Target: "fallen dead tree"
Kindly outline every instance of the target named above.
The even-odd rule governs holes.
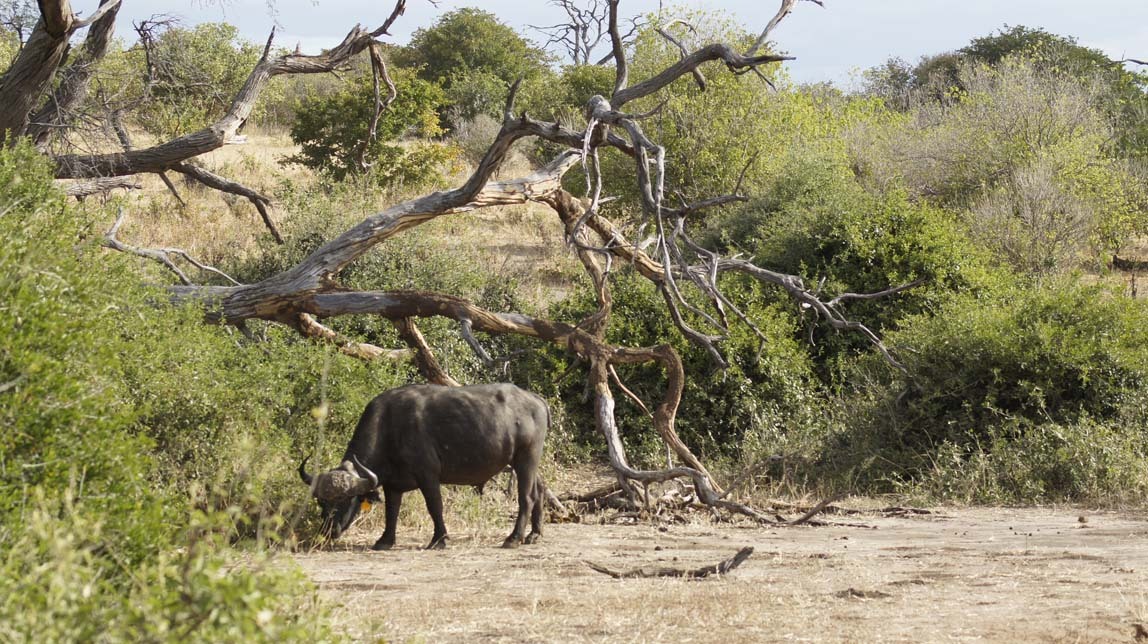
[[[376,315],[394,323],[426,381],[448,385],[459,384],[441,366],[415,324],[418,318],[440,317],[454,320],[466,341],[482,359],[489,359],[476,334],[524,336],[557,346],[588,364],[588,389],[592,392],[596,425],[605,442],[620,494],[633,506],[639,506],[639,489],[670,480],[688,481],[692,502],[769,524],[785,521],[732,498],[676,433],[675,420],[687,377],[680,356],[670,344],[632,348],[608,342],[605,333],[613,306],[608,277],[614,265],[628,264],[658,289],[670,320],[685,338],[706,350],[719,366],[727,366],[719,344],[733,324],[745,324],[766,341],[752,320],[724,294],[718,276],[733,272],[786,292],[794,302],[834,329],[861,334],[894,366],[900,365],[869,327],[844,315],[845,302],[892,295],[914,284],[893,287],[879,293],[824,295],[797,276],[768,270],[743,259],[723,257],[696,244],[688,233],[687,218],[706,209],[747,199],[738,191],[672,207],[666,200],[665,150],[645,134],[640,123],[647,115],[626,112],[628,103],[655,94],[681,77],[690,76],[704,89],[703,64],[717,62],[733,73],[751,73],[789,57],[756,51],[772,30],[791,11],[796,0],[785,0],[753,48],[743,53],[720,42],[681,52],[681,59],[641,82],[631,83],[626,47],[618,25],[618,0],[609,0],[608,23],[616,81],[610,96],[594,96],[585,107],[587,126],[579,130],[515,111],[516,86],[510,89],[499,131],[468,179],[461,186],[403,201],[369,217],[327,242],[291,268],[256,283],[209,286],[194,284],[173,265],[174,249],[140,249],[116,238],[116,225],[108,235],[108,247],[159,260],[181,276],[182,284],[169,287],[172,302],[202,305],[206,321],[242,326],[250,319],[286,324],[308,337],[336,344],[344,353],[368,360],[395,354],[339,335],[324,325],[323,319],[356,314]],[[582,320],[561,321],[484,309],[467,300],[435,292],[352,290],[339,283],[340,272],[377,245],[431,220],[490,207],[530,202],[543,203],[554,210],[592,285],[597,309]],[[151,147],[101,155],[62,155],[55,157],[57,178],[79,179],[177,171],[215,188],[246,196],[259,206],[269,203],[267,197],[187,164],[188,159],[228,143],[249,115],[260,90],[274,75],[328,72],[366,49],[377,53],[378,40],[406,7],[399,0],[383,25],[371,31],[355,27],[337,47],[318,55],[271,55],[271,41],[226,115],[209,127]],[[617,365],[654,364],[662,369],[667,384],[660,399],[646,413],[673,460],[664,469],[644,470],[631,466],[616,423],[614,388],[632,396],[618,376]],[[646,226],[654,231],[653,244],[638,244],[601,213],[602,189],[597,153],[608,146],[631,157]],[[10,71],[0,86],[0,128],[16,136],[35,136],[38,121],[29,118],[33,101],[7,102],[22,91],[46,92],[49,82],[19,84]],[[535,173],[514,180],[492,180],[515,142],[525,138],[542,139],[565,149]],[[65,1],[44,3],[43,47],[69,38],[77,25]],[[562,188],[562,175],[580,164],[589,179],[587,197],[579,198]],[[102,3],[99,20],[113,19],[120,0]],[[68,87],[79,96],[84,79],[78,76]],[[267,226],[278,237],[267,210],[260,208]],[[56,11],[64,27],[50,20],[47,11]],[[23,51],[13,70],[28,65]],[[60,96],[56,104],[75,104]],[[376,97],[377,111],[387,105]],[[59,66],[51,57],[43,64]]]

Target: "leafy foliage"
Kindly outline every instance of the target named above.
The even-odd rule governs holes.
[[[1035,288],[1008,289],[989,297],[969,295],[956,298],[935,314],[912,317],[887,339],[906,361],[907,376],[868,366],[850,413],[860,420],[841,441],[839,453],[871,458],[864,472],[872,480],[926,481],[926,485],[957,486],[972,497],[1035,498],[1060,499],[1083,495],[1095,497],[1143,493],[1146,483],[1143,424],[1129,421],[1142,416],[1148,371],[1148,312],[1141,303],[1114,297],[1095,288],[1056,283]]]
[[[409,71],[397,70],[391,73],[398,93],[395,99],[379,118],[375,141],[369,140],[369,127],[375,108],[375,96],[371,77],[362,74],[328,95],[312,94],[299,104],[291,131],[292,138],[300,147],[300,154],[289,157],[289,161],[322,171],[337,180],[362,172],[360,157],[370,169],[369,176],[380,185],[417,187],[434,181],[441,167],[453,162],[454,154],[450,149],[428,143],[406,146],[399,144],[397,140],[408,135],[431,137],[439,135],[438,112],[445,99],[442,90],[436,85],[417,78]]]
[[[326,392],[315,386],[327,356],[324,349],[286,342],[266,353],[261,346],[236,347],[232,339],[202,325],[198,311],[157,309],[128,257],[106,254],[92,241],[93,229],[106,225],[70,208],[54,190],[47,161],[29,147],[0,151],[0,232],[6,240],[0,262],[0,418],[6,428],[0,442],[0,591],[8,599],[0,609],[0,636],[7,641],[72,641],[103,637],[119,640],[180,638],[207,641],[310,641],[329,637],[301,579],[278,564],[266,569],[254,560],[238,565],[227,541],[247,536],[289,534],[284,518],[298,495],[290,466],[300,452],[313,447],[318,437],[307,412]],[[331,425],[345,431],[376,385],[360,371],[347,378],[330,369],[328,389],[352,404],[346,418],[333,415]],[[335,383],[358,383],[342,392]]]
[[[432,27],[416,30],[407,46],[396,51],[396,62],[402,66],[417,69],[421,78],[451,88],[453,84],[452,78],[461,78],[473,71],[481,71],[499,79],[507,86],[521,77],[531,77],[544,73],[550,58],[549,54],[532,44],[489,12],[470,6],[445,13]]]

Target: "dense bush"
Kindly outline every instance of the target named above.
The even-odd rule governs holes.
[[[22,147],[0,153],[0,233],[6,241],[0,257],[0,424],[0,596],[0,636],[7,641],[71,641],[93,639],[97,627],[110,640],[183,638],[201,641],[294,641],[326,638],[322,620],[299,577],[281,563],[265,566],[225,548],[230,540],[291,534],[287,521],[301,494],[291,465],[322,442],[322,432],[346,435],[369,395],[396,382],[394,373],[330,360],[328,350],[274,336],[265,345],[250,345],[202,324],[198,311],[154,308],[156,295],[141,287],[135,260],[101,251],[94,235],[107,224],[67,206],[52,187],[47,162],[32,150]],[[338,401],[325,425],[317,427],[308,412],[328,396]],[[330,435],[321,447],[327,456],[342,441]]]
[[[854,166],[862,182],[875,192],[902,181],[915,197],[956,209],[971,209],[969,228],[985,245],[996,251],[1000,260],[1023,272],[1039,274],[1063,271],[1080,265],[1082,260],[1118,251],[1132,235],[1144,230],[1148,210],[1143,189],[1128,162],[1113,156],[1108,145],[1114,135],[1107,117],[1098,105],[1100,85],[1087,78],[1081,79],[1050,71],[1032,59],[1011,57],[993,67],[965,63],[957,68],[962,87],[939,100],[926,97],[912,103],[907,118],[859,124],[848,136]]]
[[[904,191],[892,189],[882,195],[870,193],[857,184],[847,169],[816,157],[795,161],[790,173],[765,186],[762,197],[729,212],[711,216],[706,229],[706,244],[726,251],[750,253],[758,265],[804,277],[808,284],[818,283],[824,294],[876,292],[921,279],[921,285],[895,296],[847,303],[846,314],[882,334],[907,316],[933,310],[957,292],[990,290],[998,279],[987,266],[986,257],[967,238],[961,225],[951,213],[922,203],[912,203]],[[809,348],[816,356],[819,373],[831,377],[840,358],[869,350],[867,341],[858,334],[842,334],[822,327],[815,319],[802,326],[803,342],[811,337],[816,343]],[[764,295],[794,310],[786,294],[777,289]]]
[[[1058,284],[1005,290],[990,297],[970,295],[959,297],[932,315],[922,315],[904,322],[901,330],[889,334],[888,341],[906,363],[905,374],[875,367],[868,359],[855,376],[858,388],[847,401],[854,424],[838,445],[838,457],[867,460],[862,470],[868,482],[891,481],[924,482],[938,493],[984,499],[1051,499],[1139,496],[1148,490],[1148,442],[1143,421],[1148,368],[1148,312],[1142,303],[1083,286]]]
[[[164,31],[153,40],[150,58],[145,59],[142,49],[128,50],[122,62],[129,68],[118,71],[133,77],[118,77],[119,87],[110,88],[115,95],[125,91],[139,102],[140,108],[133,111],[134,120],[147,132],[161,138],[171,138],[203,127],[224,114],[255,66],[260,56],[260,47],[240,37],[237,27],[226,23],[202,23],[189,28],[174,27]]]
[[[324,172],[336,180],[362,172],[380,186],[417,188],[437,181],[443,166],[448,166],[455,158],[455,150],[424,140],[408,145],[399,142],[402,138],[412,136],[424,139],[440,134],[438,111],[446,99],[438,85],[418,79],[409,71],[395,70],[391,73],[397,89],[397,97],[379,118],[375,140],[369,142],[369,129],[375,106],[373,82],[368,74],[360,74],[329,94],[311,94],[299,104],[291,130],[292,140],[300,146],[300,152],[287,160]]]

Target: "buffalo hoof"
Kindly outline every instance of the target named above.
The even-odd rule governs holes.
[[[524,540],[524,544],[531,545],[537,543],[541,537],[541,533],[535,532],[531,532]]]
[[[521,543],[521,539],[512,537],[505,539],[502,545],[502,548],[507,549],[513,549],[518,547]]]
[[[428,550],[442,550],[446,548],[446,536],[438,538],[431,541],[426,548]]]
[[[387,541],[380,539],[370,548],[375,551],[383,551],[392,549],[394,545],[394,540]]]

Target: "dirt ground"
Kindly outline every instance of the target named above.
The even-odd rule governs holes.
[[[429,537],[429,526],[412,516],[421,506],[417,493],[408,500],[396,550],[377,554],[367,549],[382,530],[374,516],[332,548],[295,554],[296,560],[335,607],[335,619],[355,641],[422,642],[628,642],[893,641],[897,642],[988,641],[1132,642],[1137,624],[1148,625],[1148,514],[1062,509],[930,508],[928,514],[872,510],[859,514],[822,516],[823,526],[773,527],[695,519],[686,523],[599,523],[613,513],[589,516],[586,523],[548,524],[543,542],[509,551],[498,547],[511,522],[508,514],[454,528],[447,551],[418,550]],[[727,558],[746,545],[756,550],[742,566],[722,577],[703,579],[614,579],[589,568],[587,560],[619,571],[644,566],[702,567]]]

